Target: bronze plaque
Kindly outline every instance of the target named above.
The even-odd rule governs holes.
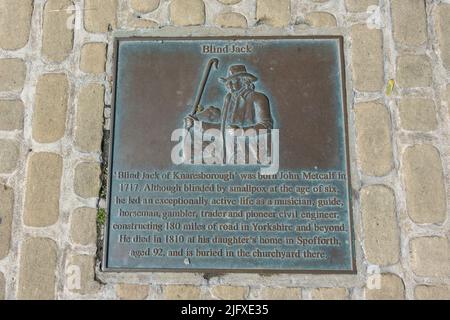
[[[175,271],[306,272],[355,273],[355,263],[353,241],[343,46],[341,37],[257,37],[253,38],[125,38],[116,40],[115,53],[116,60],[115,85],[109,167],[108,214],[103,269],[109,271]]]

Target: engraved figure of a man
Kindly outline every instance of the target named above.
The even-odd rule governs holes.
[[[255,91],[255,87],[254,82],[258,81],[257,77],[247,71],[245,65],[232,65],[229,69],[227,77],[221,78],[229,92],[225,96],[222,109],[212,106],[198,112],[194,115],[190,115],[185,118],[185,123],[187,128],[194,126],[195,121],[202,121],[203,123],[220,124],[221,130],[223,132],[228,129],[253,129],[257,131],[261,129],[269,130],[273,128],[273,121],[271,113],[269,99],[265,94]]]

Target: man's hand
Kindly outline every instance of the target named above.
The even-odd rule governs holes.
[[[185,127],[188,131],[189,130],[194,126],[195,121],[199,121],[194,117],[195,116],[189,115],[184,118]]]
[[[225,134],[228,136],[235,136],[243,134],[243,132],[239,126],[233,125],[228,125],[225,129]]]

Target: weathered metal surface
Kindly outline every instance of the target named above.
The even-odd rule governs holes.
[[[180,39],[172,38],[118,39],[116,43],[116,66],[112,140],[110,156],[108,203],[108,219],[103,268],[109,271],[126,270],[199,271],[204,270],[306,272],[355,272],[352,225],[342,37],[296,38],[206,38]]]

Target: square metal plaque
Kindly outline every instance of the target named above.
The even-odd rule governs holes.
[[[115,52],[116,66],[109,163],[108,208],[103,267],[104,271],[187,271],[343,273],[356,273],[354,252],[343,48],[343,38],[335,37],[148,38],[116,38]]]

